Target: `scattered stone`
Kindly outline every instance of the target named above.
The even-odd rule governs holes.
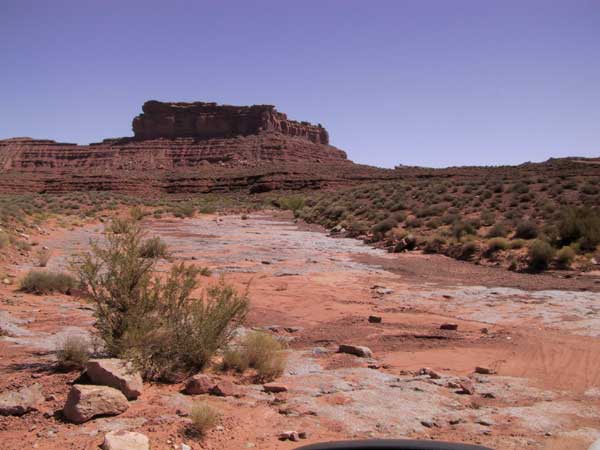
[[[426,420],[422,420],[421,423],[424,427],[431,428],[434,426],[433,422]]]
[[[382,317],[373,315],[370,315],[368,318],[368,322],[371,323],[381,323],[382,321]]]
[[[476,424],[477,423],[484,426],[490,426],[494,425],[494,421],[488,418],[480,418],[476,420]]]
[[[264,384],[263,387],[264,391],[270,393],[276,393],[287,392],[289,388],[285,385],[280,383],[275,382],[271,382],[271,383]]]
[[[8,285],[12,284],[12,281],[8,278],[4,278],[2,281],[2,282],[4,285]]]
[[[393,291],[393,290],[389,288],[381,287],[381,286],[379,287],[375,287],[374,289],[376,294],[381,295],[388,295],[394,292]]]
[[[462,380],[459,384],[461,391],[459,391],[460,394],[473,395],[475,391],[474,387],[472,382],[468,380]]]
[[[228,380],[219,380],[215,385],[210,392],[212,395],[228,397],[226,396],[239,396],[240,394],[238,387]]]
[[[284,431],[279,434],[279,440],[284,441],[288,440],[293,441],[297,441],[301,438],[299,438],[299,434],[295,431]]]
[[[447,294],[443,294],[442,297],[446,299],[451,299],[454,297],[451,295]]]
[[[106,434],[104,438],[104,441],[101,447],[104,450],[149,450],[150,448],[148,437],[140,433],[121,430],[122,431],[112,431]]]
[[[63,409],[63,415],[70,421],[76,423],[83,423],[97,416],[119,415],[127,410],[129,406],[127,399],[121,391],[107,386],[85,385],[76,385],[72,386]]]
[[[492,369],[487,367],[485,367],[477,366],[475,369],[475,373],[487,375],[495,374],[497,372]]]
[[[373,357],[373,353],[368,347],[364,346],[357,346],[345,344],[340,344],[338,350],[339,353],[345,353],[354,355],[360,357],[370,358]]]
[[[299,431],[298,435],[300,439],[307,439],[309,435],[308,436],[308,432],[304,431],[300,432]]]
[[[433,370],[429,368],[421,368],[418,373],[420,374],[418,375],[428,375],[430,378],[435,379],[440,379],[441,377],[438,373]]]
[[[217,383],[211,376],[204,374],[197,374],[187,380],[184,389],[184,393],[190,395],[206,394],[210,393],[212,389],[214,389]]]
[[[439,326],[441,330],[445,330],[456,331],[458,328],[458,324],[452,323],[445,323]]]
[[[96,384],[108,386],[117,389],[123,393],[128,400],[134,400],[141,394],[143,386],[142,377],[129,363],[119,359],[114,358],[112,359],[104,359],[90,360],[86,366],[86,374],[91,381]]]
[[[489,329],[484,327],[484,328],[481,329],[481,333],[484,334],[489,334]]]
[[[482,396],[484,398],[494,399],[496,398],[494,394],[489,392],[487,393],[483,393]]]
[[[38,407],[45,399],[42,393],[40,385],[36,383],[31,386],[23,388],[17,391],[8,391],[0,394],[0,415],[14,415],[19,416],[38,409]]]
[[[184,443],[180,444],[180,450],[192,450],[190,446]]]
[[[300,331],[303,329],[300,327],[285,327],[284,330],[285,331],[288,333],[295,333]]]

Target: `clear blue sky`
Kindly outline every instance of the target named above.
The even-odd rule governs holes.
[[[56,0],[50,1],[0,0],[0,137],[27,136],[88,144],[106,137],[131,136],[131,122],[145,100],[206,101],[233,104],[269,103],[296,119],[322,123],[329,130],[332,144],[346,150],[354,161],[388,167],[400,163],[432,166],[517,163],[567,155],[600,156],[600,0],[439,0],[435,1],[277,0],[199,1]]]

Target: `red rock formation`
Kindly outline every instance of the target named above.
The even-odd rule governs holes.
[[[190,192],[205,192],[235,190],[258,192],[281,188],[287,189],[318,188],[346,184],[350,180],[381,176],[381,170],[357,165],[348,160],[344,152],[328,144],[328,135],[324,128],[303,122],[292,121],[271,106],[261,105],[245,107],[219,106],[213,103],[163,103],[152,101],[144,103],[144,113],[134,119],[133,125],[135,136],[130,138],[108,139],[100,143],[83,146],[28,138],[0,139],[0,192],[99,190]]]
[[[273,105],[234,106],[200,102],[188,103],[166,103],[155,101],[148,101],[143,106],[143,113],[133,120],[133,130],[136,138],[143,139],[192,137],[200,139],[221,138],[227,138],[257,134],[264,131],[275,131],[289,136],[303,138],[318,144],[329,145],[328,133],[320,124],[316,126],[306,122],[299,122],[288,119],[286,115],[277,111]]]

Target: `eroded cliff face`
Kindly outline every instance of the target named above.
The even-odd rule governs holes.
[[[289,189],[320,188],[347,184],[350,180],[380,177],[383,170],[357,165],[347,159],[345,152],[330,145],[326,130],[319,125],[293,121],[267,104],[244,107],[220,106],[213,103],[163,103],[151,101],[144,104],[143,113],[133,120],[134,137],[104,140],[100,143],[83,146],[52,141],[23,138],[0,140],[0,192],[95,190],[192,192],[209,192],[235,190],[247,190],[254,192],[276,189]]]
[[[298,122],[287,118],[286,114],[278,112],[273,105],[235,106],[201,102],[187,103],[167,103],[155,101],[148,101],[143,106],[143,113],[133,119],[133,131],[136,139],[177,138],[192,137],[198,139],[225,138],[253,135],[266,131],[278,132],[288,136],[305,139],[318,144],[329,145],[329,139],[327,131],[320,125],[313,125],[307,122]]]

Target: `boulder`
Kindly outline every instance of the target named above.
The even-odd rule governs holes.
[[[287,440],[294,441],[298,441],[300,438],[298,432],[294,431],[284,431],[279,434],[279,440],[283,441]]]
[[[197,374],[187,380],[184,389],[184,393],[190,395],[207,394],[211,392],[213,388],[215,388],[217,381],[210,376],[205,374]]]
[[[370,358],[373,356],[372,351],[367,347],[363,346],[359,346],[344,344],[340,344],[338,350],[339,353],[345,353],[354,355],[360,357]]]
[[[239,396],[240,394],[239,388],[230,381],[228,380],[221,380],[211,389],[210,393],[217,396],[225,396],[223,397],[232,396]]]
[[[263,387],[264,391],[270,393],[276,393],[287,392],[289,388],[285,385],[280,383],[272,382],[270,383],[264,384]]]
[[[0,415],[13,415],[20,416],[34,410],[38,410],[38,407],[45,399],[42,393],[40,385],[36,383],[28,387],[23,388],[17,391],[8,391],[0,394]]]
[[[90,360],[86,366],[86,373],[91,382],[95,384],[108,386],[117,389],[123,393],[128,400],[134,400],[141,394],[143,387],[142,376],[132,368],[131,364],[119,359],[97,359]]]
[[[472,382],[468,380],[462,380],[459,384],[460,389],[459,393],[469,395],[473,395],[475,391],[474,386]]]
[[[97,416],[119,415],[127,410],[129,406],[127,399],[121,391],[108,386],[86,385],[73,385],[68,395],[67,400],[63,409],[63,414],[66,419],[74,423],[83,423]]]
[[[106,434],[101,448],[104,450],[149,450],[150,448],[148,437],[140,433],[121,430],[122,431],[112,431]]]

